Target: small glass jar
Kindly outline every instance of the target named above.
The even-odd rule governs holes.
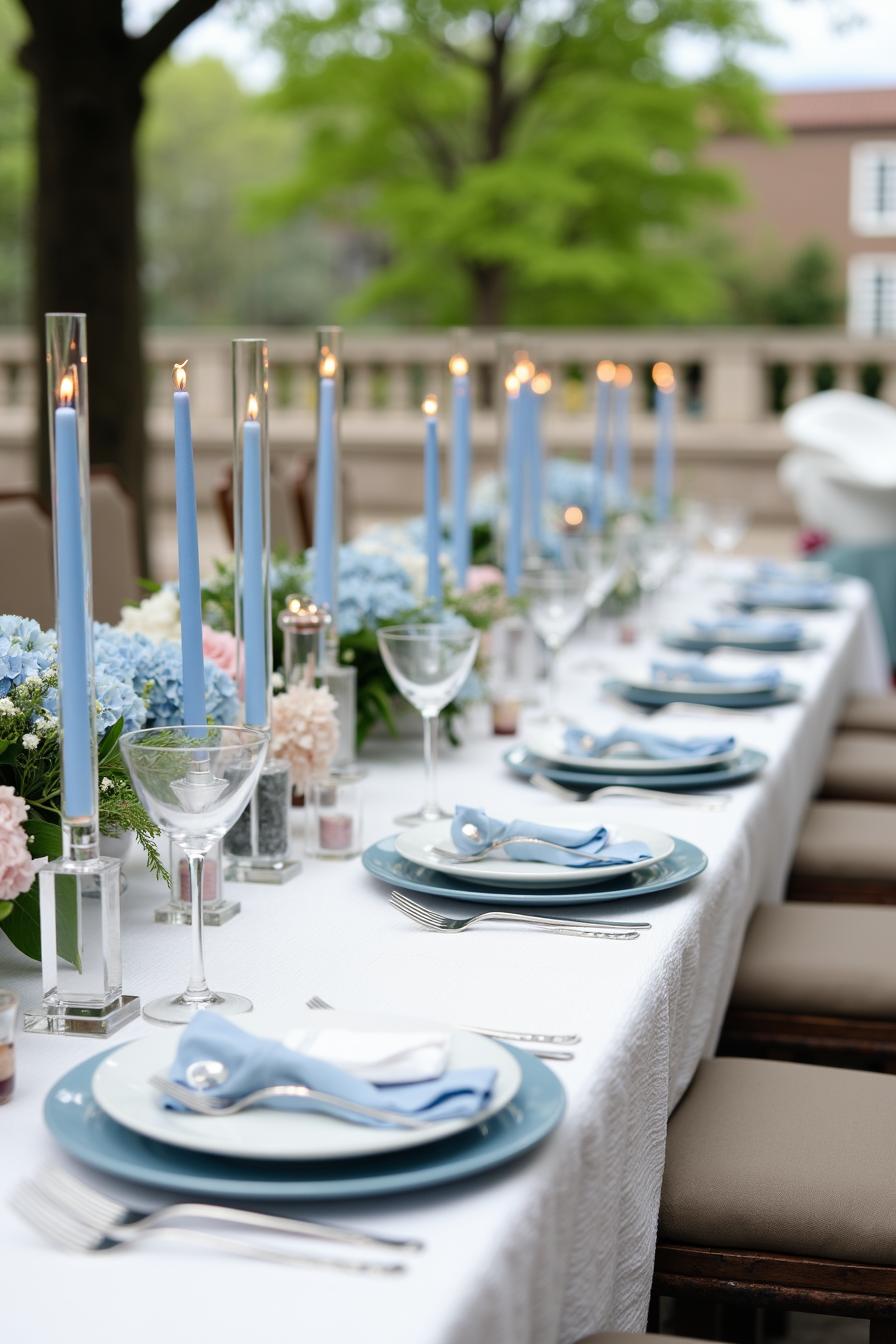
[[[241,911],[239,902],[225,900],[224,896],[223,877],[224,866],[222,844],[219,840],[208,853],[203,867],[202,899],[203,905],[203,924],[216,926],[227,922]],[[176,841],[171,840],[169,853],[170,895],[168,903],[155,909],[155,922],[179,924],[190,924],[192,919],[192,909],[188,859],[184,851]]]
[[[491,711],[492,731],[495,736],[515,736],[518,731],[522,704],[520,698],[509,698],[505,695],[498,698],[497,693],[493,692],[491,700]]]
[[[14,1040],[19,1000],[16,994],[9,990],[0,989],[0,1106],[11,1100],[14,1091],[15,1073],[15,1045]]]
[[[337,772],[311,782],[306,797],[306,848],[309,856],[325,859],[348,859],[360,854],[362,846],[362,790],[363,772]]]

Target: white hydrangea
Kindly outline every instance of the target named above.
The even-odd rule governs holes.
[[[162,643],[168,641],[180,641],[180,609],[178,596],[173,591],[164,588],[144,599],[138,606],[127,606],[122,609],[121,618],[118,628],[130,634],[139,633],[144,635],[155,643]]]
[[[106,793],[113,789],[114,783],[110,777],[103,776],[100,783],[100,788],[102,792]]]
[[[22,744],[25,749],[30,751],[36,749],[39,744],[39,737],[34,733],[25,733],[22,738]]]
[[[2,697],[0,700],[0,714],[7,715],[15,714],[16,710],[14,703],[9,697]]]

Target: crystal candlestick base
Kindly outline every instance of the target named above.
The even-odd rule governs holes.
[[[331,764],[334,770],[350,770],[356,759],[357,705],[357,670],[353,667],[332,662],[324,666],[323,680],[336,701],[339,736],[338,745]]]
[[[284,761],[271,759],[265,765],[259,777],[257,786],[241,816],[224,838],[224,848],[228,863],[224,876],[237,881],[270,884],[283,884],[301,872],[301,863],[290,855],[290,831],[292,786],[290,766]]]
[[[205,926],[221,926],[241,912],[241,902],[225,899],[223,884],[223,857],[222,846],[220,842],[210,850],[204,866],[202,900],[202,919]],[[171,882],[169,901],[156,909],[154,916],[155,922],[173,924],[192,924],[192,908],[188,859],[181,846],[173,839],[170,843],[170,857],[169,870]]]
[[[108,1036],[140,1014],[139,999],[122,993],[120,945],[120,862],[110,857],[81,859],[61,858],[46,865],[39,873],[43,991],[41,1010],[25,1013],[25,1031],[57,1035]],[[74,963],[63,958],[63,949],[72,952]]]

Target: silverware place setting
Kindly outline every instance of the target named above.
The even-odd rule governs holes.
[[[605,921],[578,920],[525,914],[520,911],[488,911],[461,918],[443,915],[415,901],[406,895],[393,889],[390,894],[390,902],[400,913],[429,931],[452,933],[464,932],[484,922],[515,923],[537,928],[543,932],[601,939],[628,941],[638,938],[641,931],[651,929],[649,924],[628,924]]]
[[[563,785],[540,773],[534,773],[528,782],[543,791],[568,801],[582,802],[604,797],[657,802],[677,806],[703,809],[709,811],[720,811],[729,806],[731,798],[726,794],[700,792],[692,794],[674,793],[636,785],[622,785],[600,786],[594,789],[582,790]]]

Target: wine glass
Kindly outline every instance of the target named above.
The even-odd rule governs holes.
[[[588,577],[580,572],[546,568],[526,575],[523,580],[522,593],[527,602],[528,618],[549,651],[547,686],[548,709],[551,714],[557,699],[557,665],[559,652],[582,621],[587,611],[586,596],[589,584]]]
[[[412,825],[441,819],[451,815],[440,808],[437,798],[436,779],[439,711],[455,697],[471,671],[479,645],[479,631],[458,622],[407,625],[380,628],[377,633],[380,652],[392,679],[402,694],[422,715],[424,726],[424,798],[420,810],[396,819],[399,824]]]
[[[749,519],[747,509],[738,500],[722,500],[710,506],[706,529],[707,538],[715,551],[723,555],[734,551],[746,535]]]
[[[611,537],[600,534],[567,537],[564,547],[567,568],[584,575],[587,581],[585,596],[587,610],[598,612],[615,587],[620,571],[619,549]]]
[[[206,980],[203,952],[202,888],[205,857],[241,815],[252,794],[266,758],[269,734],[261,728],[203,725],[145,729],[123,734],[119,742],[137,794],[151,817],[186,854],[190,876],[192,955],[188,987],[182,994],[160,998],[145,1005],[143,1015],[151,1021],[179,1024],[189,1021],[198,1009],[213,1008],[226,1016],[251,1011],[252,1002],[241,995],[211,991]]]

